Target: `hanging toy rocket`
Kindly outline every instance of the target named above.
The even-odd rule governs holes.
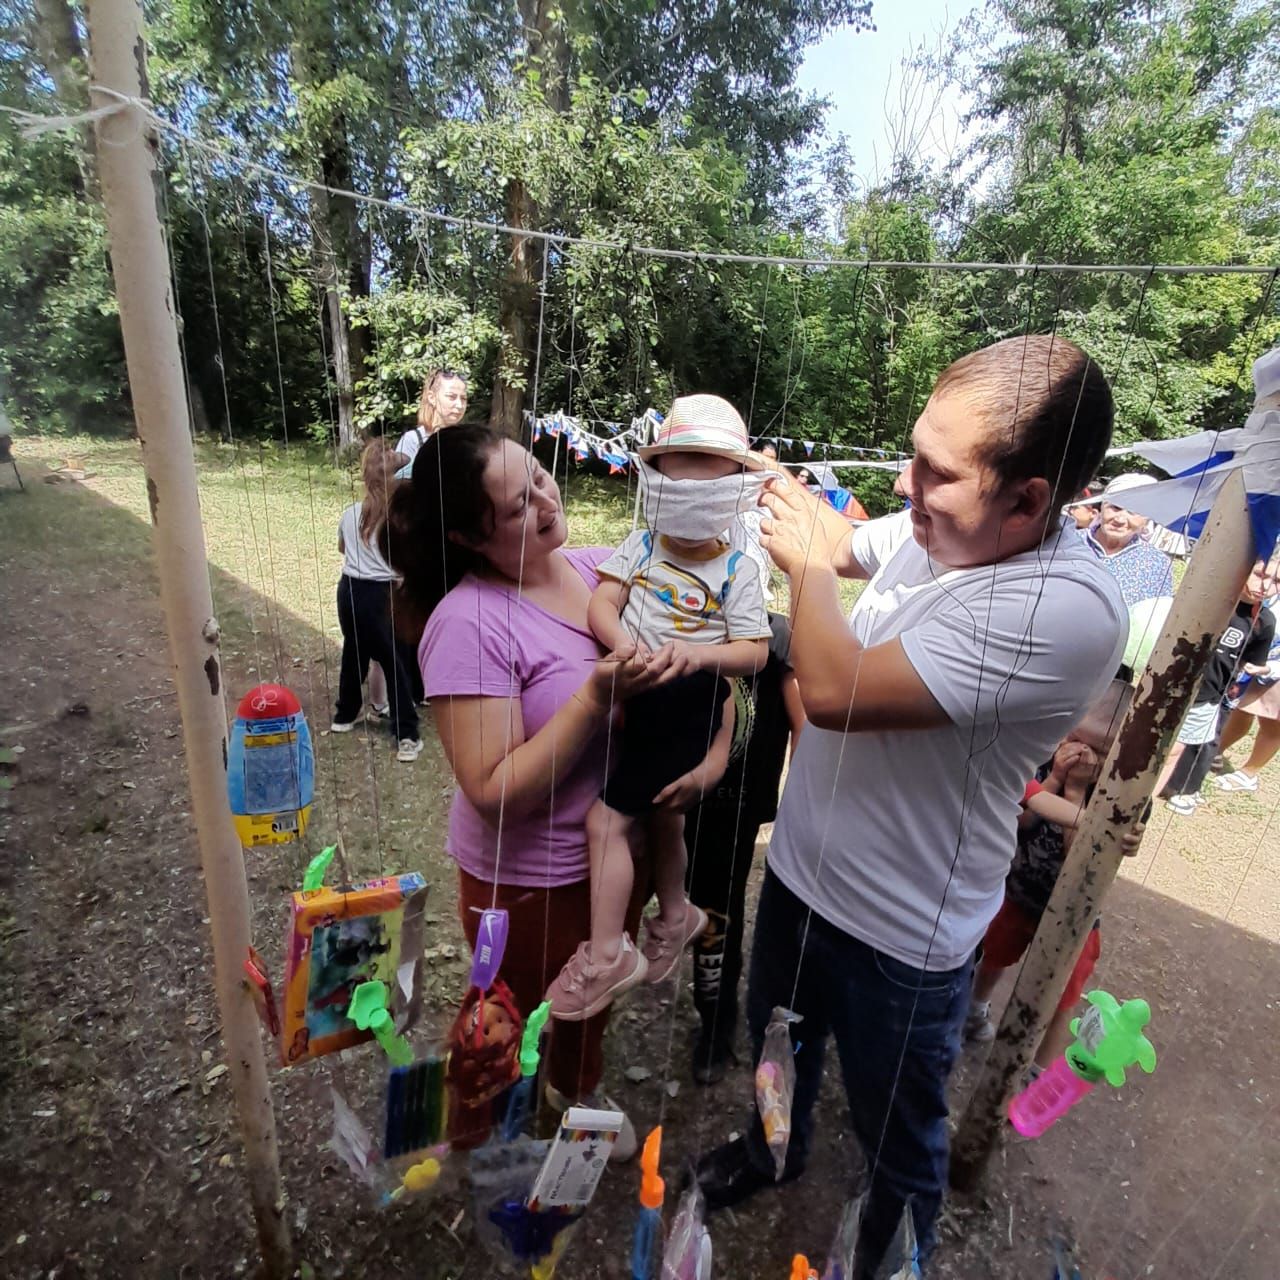
[[[661,1220],[665,1189],[664,1181],[658,1174],[661,1149],[662,1129],[660,1125],[651,1131],[644,1144],[641,1159],[640,1211],[636,1221],[631,1258],[631,1280],[654,1280],[654,1245],[661,1235]]]
[[[314,797],[314,758],[310,734],[299,700],[286,686],[263,683],[250,690],[240,702],[231,733],[227,766],[228,801],[242,845],[249,848],[293,842],[305,833]]]
[[[1109,993],[1096,989],[1085,996],[1092,1008],[1071,1023],[1070,1031],[1077,1037],[1064,1054],[1009,1103],[1009,1117],[1016,1131],[1027,1139],[1040,1136],[1105,1078],[1114,1088],[1125,1084],[1125,1069],[1137,1063],[1148,1075],[1155,1070],[1156,1052],[1142,1031],[1152,1016],[1148,1003],[1140,998],[1120,1004]]]

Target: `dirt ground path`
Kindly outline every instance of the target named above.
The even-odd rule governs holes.
[[[188,810],[180,737],[144,524],[108,482],[43,484],[37,455],[23,458],[30,494],[0,493],[0,644],[7,670],[0,692],[0,738],[11,788],[0,795],[0,968],[7,976],[0,1032],[0,1275],[20,1277],[230,1277],[252,1271],[254,1250],[213,1004],[203,890]],[[1051,1275],[1050,1235],[1076,1243],[1087,1279],[1274,1280],[1280,1271],[1276,1217],[1280,1019],[1280,841],[1270,827],[1280,779],[1268,775],[1259,797],[1217,797],[1191,820],[1159,814],[1107,906],[1099,982],[1119,995],[1147,997],[1161,1059],[1156,1075],[1119,1091],[1099,1091],[1039,1143],[1006,1146],[983,1197],[948,1205],[935,1275],[960,1280],[1018,1280]],[[459,1193],[379,1212],[328,1149],[330,1063],[274,1076],[284,1172],[298,1256],[315,1276],[459,1278],[493,1273],[473,1241],[470,1206]],[[320,740],[319,831],[343,815],[353,859],[364,871],[418,869],[430,880],[428,1018],[442,1026],[462,989],[465,960],[440,839],[449,783],[434,742],[413,767],[396,766],[386,745],[352,736]],[[668,1173],[740,1124],[749,1081],[745,1068],[711,1091],[693,1086],[686,1066],[692,1011],[684,988],[673,996],[647,991],[622,1010],[611,1043],[610,1091],[644,1127],[665,1112]],[[828,1089],[817,1150],[805,1179],[713,1220],[718,1276],[740,1280],[782,1277],[795,1250],[822,1257],[854,1175],[852,1147],[838,1093]],[[334,647],[325,626],[285,607],[270,634],[267,602],[225,569],[214,570],[231,689],[242,689],[284,663],[317,728],[327,721],[325,682]],[[568,1280],[624,1277],[638,1181],[631,1170],[610,1174],[559,1273]],[[257,943],[280,978],[286,892],[298,883],[298,853],[248,855]],[[374,1055],[354,1052],[344,1070],[346,1089],[377,1117]],[[961,1096],[975,1064],[967,1062],[955,1084]],[[652,1073],[641,1081],[624,1074],[636,1064]]]

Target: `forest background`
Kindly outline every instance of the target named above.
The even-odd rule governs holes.
[[[516,434],[529,407],[618,422],[690,389],[724,393],[750,415],[753,433],[860,447],[899,447],[937,372],[958,355],[1002,336],[1053,329],[1085,344],[1115,381],[1120,441],[1238,423],[1249,404],[1248,360],[1280,337],[1280,294],[1273,275],[1149,276],[1145,264],[1280,264],[1280,9],[1264,0],[989,0],[941,44],[904,65],[900,100],[920,114],[945,86],[969,103],[962,148],[938,162],[905,145],[873,184],[860,181],[846,139],[825,132],[823,103],[795,87],[805,49],[833,28],[875,20],[866,0],[792,0],[743,6],[724,0],[459,0],[446,6],[398,0],[157,0],[147,5],[151,92],[157,111],[202,147],[165,136],[163,192],[195,432],[267,442],[312,437],[340,447],[373,430],[396,434],[412,419],[423,374],[435,366],[467,371],[477,414]],[[21,428],[106,434],[130,431],[128,394],[90,128],[24,139],[13,116],[0,112],[0,394]],[[83,12],[70,0],[0,0],[0,105],[44,115],[89,106]],[[625,246],[841,260],[842,266],[796,267],[648,257]],[[958,273],[858,265],[866,261],[1007,263],[1008,270]],[[1062,274],[1035,268],[1050,263],[1133,263],[1126,273]],[[875,510],[888,487],[884,473],[860,473],[859,491]],[[496,223],[550,233],[550,242],[495,232],[473,224]]]

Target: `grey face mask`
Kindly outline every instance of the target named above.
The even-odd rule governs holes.
[[[637,457],[642,504],[646,522],[652,531],[687,541],[705,541],[719,536],[728,530],[739,513],[756,507],[767,477],[762,473],[743,472],[713,479],[671,479]]]

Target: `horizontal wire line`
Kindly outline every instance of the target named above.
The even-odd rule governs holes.
[[[132,109],[153,126],[231,164],[276,179],[288,185],[418,216],[433,222],[462,229],[527,238],[551,245],[573,245],[658,259],[705,263],[875,270],[924,270],[944,272],[1037,272],[1071,275],[1106,274],[1133,274],[1149,276],[1268,275],[1280,270],[1280,264],[1205,264],[1001,262],[935,260],[917,261],[767,255],[669,248],[575,236],[567,233],[512,226],[501,222],[467,218],[316,182],[231,152],[188,131],[158,114],[151,103],[96,84],[88,90],[114,100],[118,110]],[[0,106],[32,133],[76,128],[84,121],[110,113],[102,108],[75,116],[43,115]]]

